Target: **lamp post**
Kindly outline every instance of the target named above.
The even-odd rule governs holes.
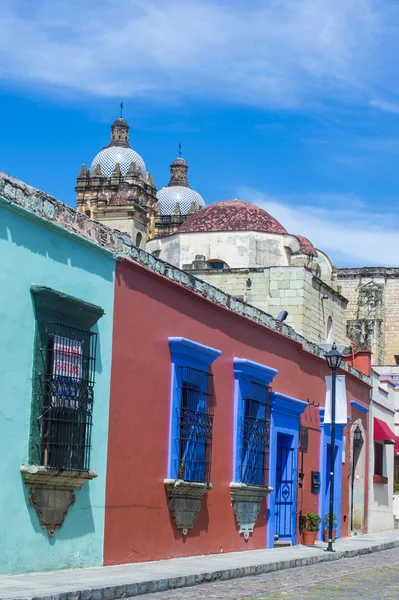
[[[329,511],[328,547],[326,551],[333,552],[332,539],[333,524],[334,504],[334,482],[335,460],[335,434],[336,402],[336,378],[337,370],[340,366],[343,358],[343,355],[338,351],[335,342],[330,351],[325,354],[328,365],[332,372],[331,403],[331,441],[330,464],[330,488]]]

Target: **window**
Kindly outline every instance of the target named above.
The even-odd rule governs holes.
[[[98,333],[91,331],[104,313],[102,308],[49,288],[40,286],[32,286],[31,291],[36,314],[35,351],[33,359],[33,388],[29,450],[29,463],[53,469],[61,469],[85,471],[90,470],[90,455]]]
[[[210,478],[213,412],[213,379],[210,373],[189,367],[179,367],[178,380],[180,399],[180,404],[175,407],[178,413],[178,442],[179,452],[176,458],[177,463],[178,479],[194,482],[209,482]]]
[[[136,244],[135,244],[137,247],[141,247],[140,246],[142,239],[142,235],[139,231],[136,236]]]
[[[236,415],[235,422],[235,452],[233,473],[234,481],[255,486],[267,486],[268,480],[269,451],[270,443],[271,397],[269,386],[277,372],[276,370],[244,359],[234,359],[234,368],[236,381],[235,408]]]
[[[241,420],[241,481],[249,485],[256,485],[261,486],[267,484],[268,457],[269,451],[270,423],[270,412],[269,391],[267,386],[258,382],[245,379],[244,385],[243,410]]]
[[[374,474],[376,475],[383,476],[384,458],[384,444],[376,441],[374,443]]]
[[[38,423],[40,435],[38,442],[39,446],[38,456],[40,464],[52,468],[74,470],[88,470],[90,463],[90,446],[94,392],[95,363],[97,334],[57,323],[45,322],[39,324],[40,356],[40,365],[38,365]]]
[[[222,269],[229,268],[227,264],[224,261],[217,259],[213,260],[209,260],[207,263],[207,268],[210,269]]]
[[[168,477],[174,479],[182,479],[188,482],[209,483],[210,478],[214,398],[213,387],[213,376],[210,371],[210,367],[216,358],[220,355],[220,351],[184,338],[169,338],[169,344],[172,362],[172,386],[170,440],[169,472]]]

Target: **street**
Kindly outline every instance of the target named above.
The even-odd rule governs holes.
[[[175,590],[140,596],[144,600],[261,600],[312,600],[316,599],[333,600],[397,600],[399,596],[399,548],[353,558],[321,563],[305,567],[290,569],[274,573],[219,582]]]

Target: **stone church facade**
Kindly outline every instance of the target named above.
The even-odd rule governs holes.
[[[399,365],[399,268],[373,267],[338,269],[337,274],[337,280],[341,294],[348,299],[347,318],[347,330],[348,336],[354,343],[356,349],[372,349],[372,363],[378,365]]]

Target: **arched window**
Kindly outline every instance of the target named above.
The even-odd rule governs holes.
[[[326,339],[327,343],[328,343],[332,344],[334,341],[334,331],[333,320],[331,316],[329,316],[327,322]]]
[[[225,269],[230,267],[223,261],[224,260],[219,259],[212,259],[207,262],[207,268],[210,269]]]
[[[85,215],[89,217],[91,217],[91,211],[92,210],[88,209],[86,210],[85,211]]]
[[[136,236],[136,244],[135,244],[137,247],[141,247],[140,246],[142,239],[142,235],[139,231]]]

